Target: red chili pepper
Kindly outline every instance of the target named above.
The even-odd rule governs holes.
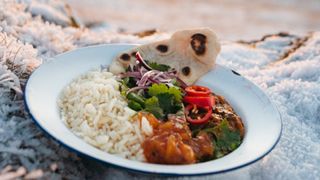
[[[185,114],[188,122],[192,123],[190,124],[195,124],[199,125],[200,124],[204,124],[208,122],[211,116],[212,112],[212,107],[198,107],[195,105],[189,104],[189,105],[185,107]],[[199,109],[203,109],[207,111],[206,112],[204,116],[202,116],[199,114],[196,119],[194,119],[189,116],[190,112],[199,110]]]
[[[210,89],[206,87],[202,86],[192,85],[194,86],[190,86],[186,88],[185,89],[185,90],[187,94],[187,95],[192,96],[209,96],[211,93]]]
[[[196,105],[200,107],[204,107],[207,106],[212,107],[215,103],[214,98],[211,94],[210,96],[198,96],[200,97],[192,96],[185,96],[183,99],[184,102]]]

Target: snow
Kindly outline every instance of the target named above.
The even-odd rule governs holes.
[[[25,1],[4,0],[0,2],[0,170],[0,179],[7,177],[43,177],[49,179],[74,179],[81,178],[99,179],[103,178],[110,179],[128,178],[139,179],[158,178],[129,172],[104,166],[98,163],[76,155],[49,138],[33,123],[24,110],[22,94],[26,80],[32,71],[43,62],[50,61],[50,58],[60,53],[80,47],[97,44],[122,42],[135,43],[145,43],[167,37],[171,34],[161,33],[142,38],[128,34],[121,34],[107,28],[94,29],[78,28],[59,23],[62,17],[70,18],[69,14],[61,10],[62,5],[54,1],[49,1],[49,5],[37,4],[48,1]],[[256,42],[242,43],[223,41],[222,51],[217,62],[235,70],[262,88],[278,108],[283,119],[283,132],[279,143],[272,152],[261,160],[249,166],[231,172],[215,175],[180,179],[306,179],[315,179],[320,177],[320,61],[320,32],[313,33],[296,36],[292,35],[273,35]],[[41,7],[39,12],[30,7],[31,3],[35,7]]]
[[[66,15],[61,13],[52,7],[46,4],[36,3],[31,3],[29,7],[29,11],[30,11],[32,15],[40,16],[49,21],[53,21],[57,24],[59,25],[66,26],[71,24],[70,20]]]

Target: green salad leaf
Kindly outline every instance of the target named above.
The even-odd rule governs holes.
[[[168,90],[168,88],[165,84],[161,83],[159,84],[151,84],[153,85],[149,87],[148,90],[148,94],[151,96],[155,96],[161,93],[166,93]]]
[[[157,118],[161,119],[165,119],[166,118],[168,114],[175,113],[182,108],[182,92],[176,87],[168,87],[164,84],[160,83],[161,84],[154,84],[148,88],[148,95],[151,97],[147,99],[145,105],[145,110],[154,114]]]
[[[165,84],[159,83],[161,84],[152,84],[152,86],[148,88],[148,94],[151,96],[156,96],[160,94],[166,94],[164,93],[172,94],[174,97],[176,102],[181,102],[182,98],[182,92],[178,89],[180,88],[174,87],[175,86],[168,88]]]
[[[150,98],[145,101],[145,110],[153,114],[156,118],[160,119],[164,117],[164,113],[162,108],[160,108],[160,106],[159,101],[157,97],[154,96]]]
[[[163,64],[159,64],[155,62],[152,62],[146,61],[147,63],[152,69],[165,72],[166,71],[170,70],[172,68],[170,66]]]
[[[177,102],[181,102],[182,100],[182,93],[178,88],[174,87],[171,87],[168,89],[168,93],[173,95],[175,97],[175,101]]]
[[[159,101],[159,105],[162,110],[163,108],[164,113],[166,114],[170,114],[175,113],[182,108],[182,107],[181,103],[177,102],[174,95],[169,93],[162,93],[155,96],[157,97]]]

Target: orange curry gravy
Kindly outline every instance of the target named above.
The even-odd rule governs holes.
[[[168,121],[164,122],[157,120],[152,114],[148,113],[139,112],[137,116],[138,116],[140,120],[143,116],[148,120],[150,124],[153,128],[153,135],[146,138],[142,145],[146,159],[149,163],[168,164],[187,164],[196,163],[198,159],[203,158],[207,156],[212,156],[213,152],[213,147],[212,142],[209,137],[206,133],[200,133],[197,137],[193,138],[191,135],[191,131],[188,126],[187,122],[182,117],[174,116],[169,117]]]

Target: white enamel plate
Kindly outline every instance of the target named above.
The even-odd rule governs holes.
[[[259,88],[252,83],[235,72],[219,65],[200,79],[196,84],[208,86],[216,93],[224,96],[244,122],[246,132],[242,144],[233,152],[219,159],[197,164],[187,165],[163,165],[140,162],[125,159],[102,151],[88,144],[74,134],[65,126],[60,118],[57,103],[58,96],[62,89],[73,79],[87,71],[110,63],[115,55],[124,50],[131,48],[136,45],[122,44],[110,44],[83,48],[62,54],[47,63],[45,63],[33,72],[26,85],[25,92],[25,101],[26,107],[34,121],[46,132],[52,137],[63,145],[76,152],[101,162],[118,167],[146,173],[153,173],[167,175],[199,175],[223,172],[239,168],[259,160],[273,149],[280,137],[282,127],[280,114],[267,97]]]

